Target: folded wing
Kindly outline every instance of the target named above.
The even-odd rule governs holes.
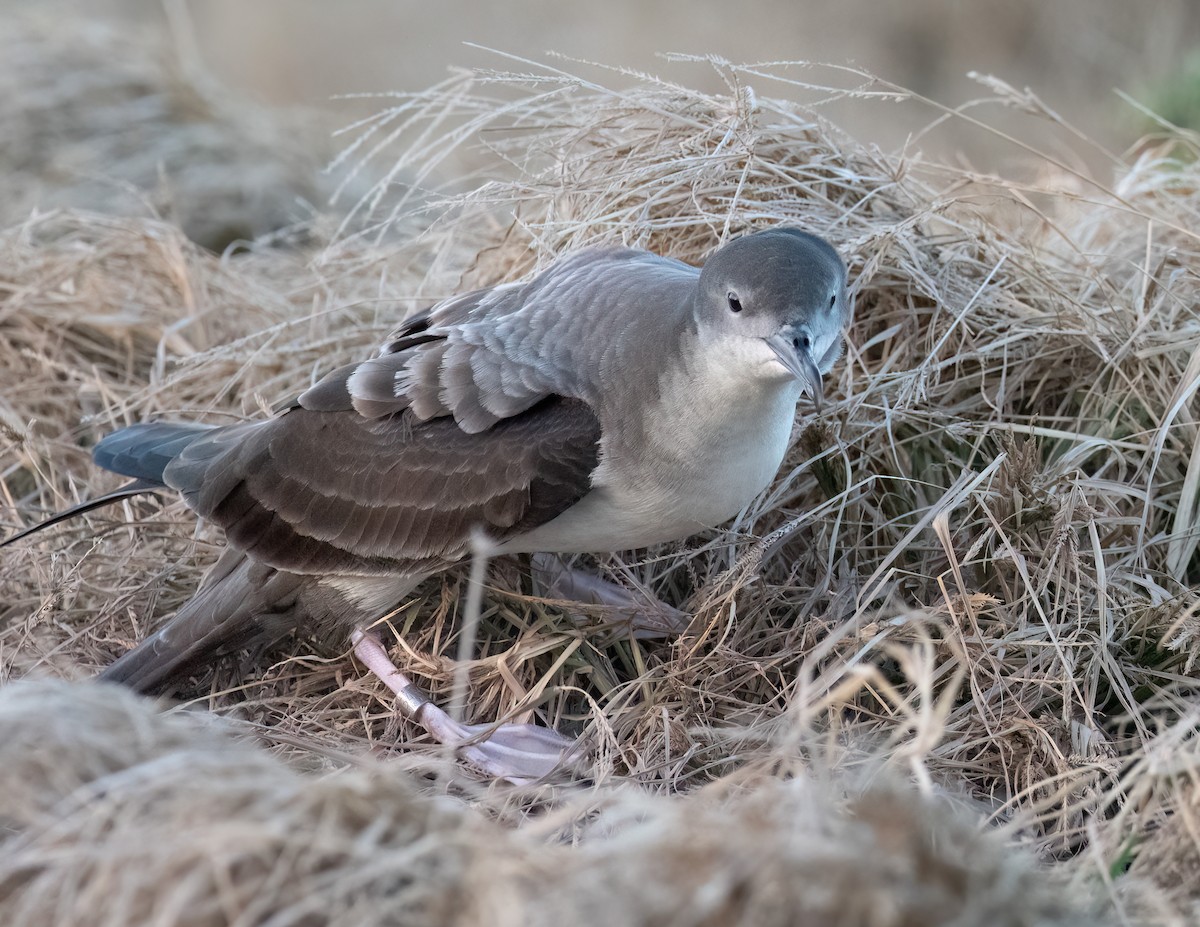
[[[119,431],[97,446],[97,460],[107,461],[118,446],[122,462],[148,458],[158,468],[164,443],[175,442],[183,447],[157,474],[166,485],[181,492],[192,509],[224,528],[229,543],[264,564],[288,572],[361,575],[428,572],[460,559],[468,552],[472,530],[479,528],[498,541],[552,519],[587,493],[598,458],[599,421],[584,402],[550,396],[523,413],[501,421],[484,433],[468,434],[447,417],[422,422],[408,411],[370,420],[353,411],[316,412],[296,407],[267,422],[196,431],[193,426],[143,425]],[[166,429],[180,428],[178,440]]]

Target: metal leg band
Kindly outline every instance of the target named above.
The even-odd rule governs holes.
[[[421,710],[433,700],[419,687],[415,684],[409,683],[396,694],[396,703],[398,709],[405,718],[416,719]]]

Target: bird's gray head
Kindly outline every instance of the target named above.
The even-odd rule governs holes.
[[[843,331],[849,319],[846,266],[831,245],[821,238],[796,229],[773,229],[741,237],[715,251],[702,266],[695,310],[700,337],[720,341],[746,363],[752,376],[777,380],[795,377],[805,385],[819,408],[822,396],[821,375],[829,371],[843,350]]]

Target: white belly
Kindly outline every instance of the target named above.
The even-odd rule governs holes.
[[[738,403],[711,403],[704,407],[669,396],[661,407],[676,410],[669,419],[660,415],[650,430],[656,437],[654,445],[636,449],[639,453],[606,453],[594,477],[592,491],[568,511],[548,523],[502,545],[505,552],[589,552],[637,548],[683,538],[731,519],[771,483],[787,450],[800,389],[798,383],[771,384],[755,397],[740,396]]]

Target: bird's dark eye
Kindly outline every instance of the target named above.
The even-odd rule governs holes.
[[[829,307],[831,309],[835,307],[836,301],[836,293],[830,296]]]
[[[728,304],[731,311],[737,313],[742,311],[742,305],[740,300],[734,292],[729,292],[727,295]]]

